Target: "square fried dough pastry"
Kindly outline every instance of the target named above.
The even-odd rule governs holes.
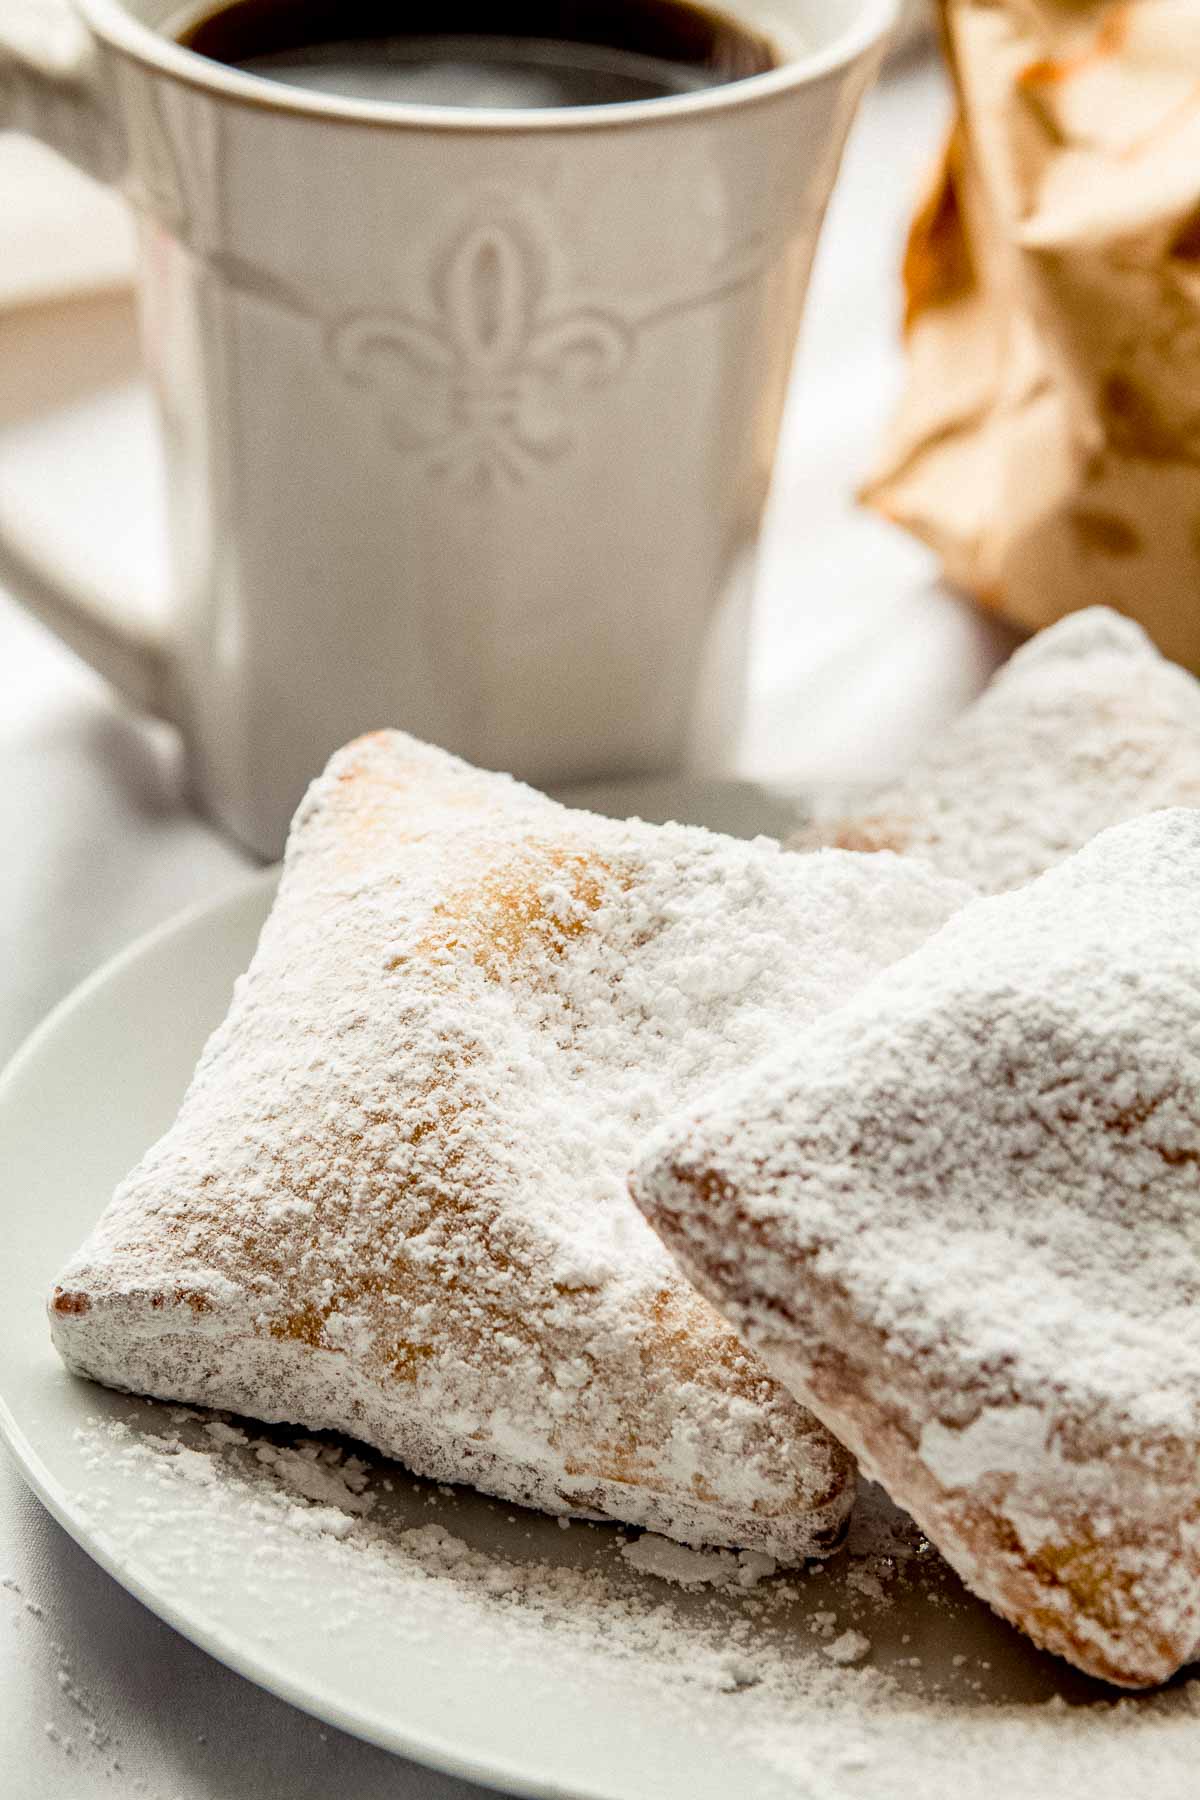
[[[176,1122],[128,1178],[52,1293],[53,1337],[70,1369],[120,1388],[353,1434],[431,1478],[461,1482],[554,1512],[586,1512],[650,1527],[691,1543],[738,1544],[795,1561],[837,1542],[853,1493],[848,1455],[772,1378],[683,1279],[628,1197],[627,1177],[638,1143],[668,1112],[850,996],[877,970],[915,946],[970,895],[959,885],[899,858],[789,857],[765,839],[749,845],[694,829],[618,823],[561,807],[504,776],[480,772],[397,733],[379,733],[339,752],[298,809],[276,904],[226,1020],[206,1047]]]
[[[923,1528],[971,1587],[1037,1641],[1094,1675],[1133,1687],[1160,1681],[1197,1652],[1200,1626],[1200,812],[1170,809],[1107,831],[1075,857],[1015,894],[975,901],[921,948],[714,1105],[694,1107],[655,1138],[633,1182],[636,1198],[688,1274],[792,1392],[813,1409]]]
[[[1200,682],[1161,656],[1139,626],[1104,607],[1071,615],[1018,649],[981,696],[899,782],[855,803],[851,811],[836,801],[788,845],[803,850],[832,845],[858,851],[892,850],[917,855],[988,894],[1009,890],[1040,874],[1114,824],[1167,806],[1200,806]]]

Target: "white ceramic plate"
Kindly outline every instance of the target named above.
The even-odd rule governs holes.
[[[34,1035],[0,1082],[0,1157],[10,1229],[0,1267],[0,1423],[26,1476],[57,1519],[121,1584],[218,1659],[322,1719],[412,1758],[519,1793],[607,1800],[783,1800],[785,1796],[921,1796],[950,1791],[1000,1800],[1090,1791],[1091,1800],[1127,1791],[1135,1775],[1149,1770],[1158,1800],[1187,1793],[1200,1752],[1200,1721],[1183,1690],[1132,1717],[1149,1727],[1165,1708],[1161,1732],[1149,1735],[1104,1692],[1033,1650],[961,1591],[938,1558],[903,1536],[874,1501],[857,1527],[872,1558],[841,1557],[795,1582],[793,1595],[746,1638],[767,1630],[796,1671],[797,1704],[783,1715],[735,1678],[714,1688],[711,1672],[672,1669],[661,1635],[617,1658],[598,1642],[594,1653],[536,1618],[519,1624],[443,1575],[402,1591],[370,1556],[320,1535],[299,1535],[279,1557],[251,1500],[234,1492],[219,1534],[197,1537],[186,1508],[204,1497],[189,1487],[181,1510],[141,1459],[99,1449],[98,1421],[126,1420],[137,1433],[175,1433],[170,1408],[114,1395],[65,1375],[47,1340],[43,1298],[59,1264],[85,1234],[119,1178],[172,1117],[205,1036],[224,1014],[233,980],[248,961],[274,888],[270,872],[150,936],[86,983]],[[693,1632],[728,1628],[728,1598],[686,1595],[623,1562],[615,1528],[575,1525],[569,1531],[466,1491],[435,1490],[404,1478],[372,1517],[376,1535],[433,1523],[519,1568],[537,1561],[602,1572],[645,1605],[649,1594],[672,1647]],[[782,823],[783,802],[744,788],[691,794],[687,810],[748,829]],[[871,1639],[871,1670],[839,1670],[823,1655],[823,1640],[849,1626]],[[640,795],[645,812],[679,810],[662,791]],[[893,1581],[879,1546],[902,1555]],[[898,1685],[881,1699],[884,1669]]]

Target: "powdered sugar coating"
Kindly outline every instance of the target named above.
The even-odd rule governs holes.
[[[541,1506],[615,1516],[690,1542],[739,1543],[793,1560],[837,1539],[853,1492],[850,1460],[688,1287],[629,1201],[624,1181],[638,1142],[674,1105],[727,1078],[841,1000],[937,926],[968,896],[961,886],[899,859],[797,858],[690,829],[613,822],[576,812],[395,733],[380,733],[340,752],[298,811],[279,897],[226,1021],[208,1044],[176,1124],[123,1184],[90,1240],[61,1276],[52,1311],[54,1337],[70,1367],[120,1387],[353,1433],[424,1472]]]
[[[808,1401],[923,1527],[974,1588],[1043,1643],[1093,1673],[1134,1685],[1162,1679],[1193,1654],[1200,1630],[1200,812],[1172,809],[1117,827],[1019,893],[971,904],[923,947],[743,1083],[737,1095],[665,1128],[635,1184],[642,1206],[692,1275],[793,1391]]]
[[[1139,625],[1099,606],[1065,618],[1015,653],[984,694],[899,781],[851,808],[834,806],[792,841],[795,849],[834,845],[863,852],[885,848],[921,856],[946,872],[992,894],[1011,889],[1045,871],[1110,825],[1171,805],[1200,805],[1200,685],[1192,675],[1161,657]]]

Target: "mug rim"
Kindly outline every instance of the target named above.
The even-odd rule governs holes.
[[[778,68],[693,92],[651,99],[562,108],[469,108],[359,99],[316,92],[240,72],[190,50],[131,15],[122,0],[74,0],[78,13],[101,41],[126,56],[183,85],[211,93],[234,104],[306,118],[411,131],[509,135],[549,132],[557,133],[666,124],[769,101],[853,65],[883,41],[896,22],[901,0],[860,0],[845,29],[822,49],[790,58]]]

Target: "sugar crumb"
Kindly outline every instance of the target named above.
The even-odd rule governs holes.
[[[872,1647],[871,1640],[862,1632],[852,1629],[847,1629],[830,1642],[822,1646],[822,1653],[833,1662],[841,1666],[853,1665],[862,1661],[870,1654]]]

